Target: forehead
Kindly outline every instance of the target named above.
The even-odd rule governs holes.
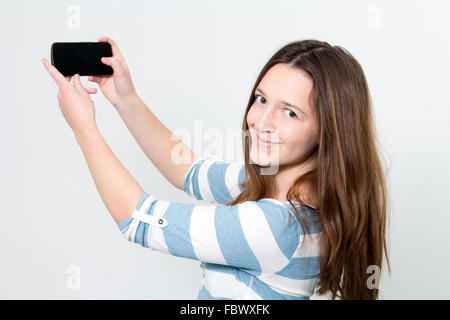
[[[269,97],[268,98],[277,100],[278,101],[282,100],[288,102],[297,106],[310,115],[312,111],[309,101],[309,96],[313,86],[313,82],[307,73],[301,69],[290,67],[286,64],[280,63],[271,67],[262,79],[257,87],[262,89]]]

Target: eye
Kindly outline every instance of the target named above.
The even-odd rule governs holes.
[[[288,116],[293,119],[298,117],[297,116],[292,110],[288,109],[284,110],[287,111],[288,111]]]
[[[289,119],[290,118],[293,119],[297,118],[297,117],[296,113],[291,110],[287,108],[286,107],[286,111],[290,112],[288,114]],[[253,95],[255,96],[255,100],[259,103],[258,101],[258,97],[261,97],[265,102],[265,98],[262,96],[257,94]]]
[[[260,95],[256,94],[255,93],[255,97],[257,101],[258,97],[260,97],[264,99],[265,101],[265,98]]]

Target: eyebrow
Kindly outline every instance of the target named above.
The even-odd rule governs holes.
[[[283,101],[280,102],[283,103],[283,104],[295,109],[297,109],[297,110],[305,115],[307,115],[303,110],[296,106],[290,103]],[[255,92],[258,91],[264,95],[267,96],[261,89],[257,88],[256,87]]]

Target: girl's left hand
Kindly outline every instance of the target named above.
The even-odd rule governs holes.
[[[45,67],[55,81],[59,88],[58,96],[59,106],[62,113],[69,125],[75,133],[88,131],[97,129],[95,118],[95,110],[93,101],[90,98],[89,94],[95,94],[98,90],[95,88],[84,88],[80,81],[80,78],[78,74],[74,75],[72,83],[74,84],[72,86],[70,82],[71,76],[65,77],[46,59],[44,57],[42,61]]]

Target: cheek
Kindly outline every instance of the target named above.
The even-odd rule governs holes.
[[[247,123],[249,127],[252,127],[255,123],[255,122],[258,117],[258,112],[254,106],[252,105],[249,110],[247,114]]]
[[[284,128],[282,135],[282,139],[284,143],[285,152],[296,154],[298,156],[309,151],[315,142],[316,140],[315,136],[313,132],[310,128],[306,129],[296,127],[298,128]]]

